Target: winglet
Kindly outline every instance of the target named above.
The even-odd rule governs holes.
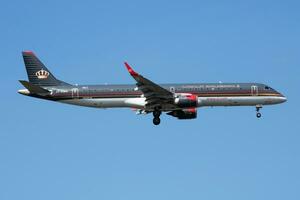
[[[139,74],[135,72],[127,62],[124,63],[127,69],[131,76],[138,76]]]

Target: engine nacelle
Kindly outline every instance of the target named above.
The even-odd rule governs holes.
[[[176,110],[168,113],[166,114],[170,115],[174,117],[177,117],[179,119],[193,119],[197,118],[197,109],[195,108],[189,108],[191,109]]]
[[[198,96],[191,94],[181,94],[180,96],[176,97],[174,102],[178,107],[183,108],[193,108],[198,106]]]

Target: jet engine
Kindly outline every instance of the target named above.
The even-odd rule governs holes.
[[[178,107],[183,108],[192,108],[197,107],[198,103],[198,96],[191,94],[181,94],[175,98],[175,103]]]
[[[173,116],[173,117],[177,117],[179,119],[193,119],[197,118],[197,109],[195,108],[191,108],[189,109],[185,109],[172,111],[166,114]]]

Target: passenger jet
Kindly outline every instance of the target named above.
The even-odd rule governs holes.
[[[180,84],[157,84],[134,71],[130,65],[125,62],[125,65],[129,73],[135,81],[135,84],[117,85],[73,85],[57,79],[35,55],[32,51],[24,51],[22,53],[29,81],[21,80],[20,83],[27,89],[22,89],[18,91],[21,94],[37,98],[75,105],[99,108],[131,108],[137,111],[137,114],[153,114],[153,125],[159,125],[161,121],[159,116],[164,112],[181,120],[186,119],[195,119],[197,116],[197,107],[230,106],[255,106],[257,119],[261,117],[260,109],[265,105],[280,104],[287,100],[285,96],[265,84],[253,83],[220,83]]]

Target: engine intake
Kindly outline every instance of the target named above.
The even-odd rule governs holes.
[[[186,94],[188,95],[181,95],[175,98],[175,103],[178,107],[183,108],[192,108],[197,107],[198,103],[198,96],[190,94]]]
[[[191,109],[176,110],[168,113],[166,114],[170,115],[174,117],[177,117],[179,119],[193,119],[197,118],[197,109],[195,108],[189,108]]]

